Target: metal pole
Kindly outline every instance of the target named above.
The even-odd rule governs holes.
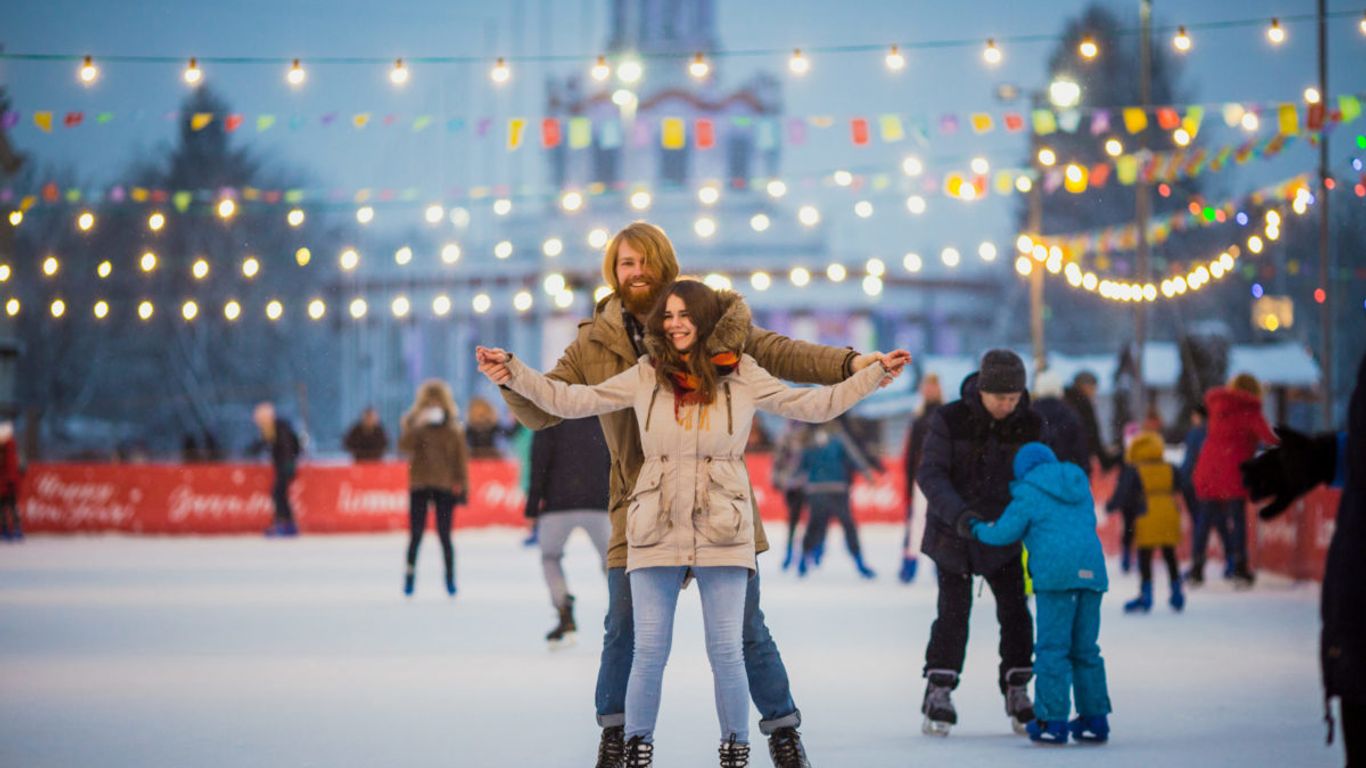
[[[1035,261],[1029,275],[1030,283],[1030,328],[1034,368],[1035,375],[1046,367],[1044,311],[1044,265]],[[1028,231],[1033,238],[1041,236],[1042,220],[1042,182],[1040,178],[1032,187],[1029,200],[1029,208]]]
[[[1327,183],[1329,178],[1328,151],[1329,131],[1321,130],[1319,137],[1319,183],[1318,196],[1319,220],[1319,288],[1324,291],[1324,300],[1321,306],[1323,386],[1324,390],[1322,427],[1330,430],[1334,423],[1334,352],[1333,311],[1335,296],[1332,274],[1333,265],[1330,250],[1329,192]],[[1326,0],[1317,0],[1318,29],[1318,64],[1320,107],[1326,116],[1329,100],[1327,78]]]
[[[1150,190],[1148,184],[1141,173],[1135,187],[1136,194],[1135,213],[1137,238],[1137,277],[1139,285],[1144,285],[1150,281],[1150,252],[1147,237],[1147,226],[1150,214]],[[1144,362],[1147,331],[1147,307],[1145,301],[1139,300],[1135,307],[1135,344],[1133,361],[1135,369],[1134,395],[1135,401],[1132,413],[1136,419],[1142,419],[1147,407]],[[1152,0],[1140,0],[1140,106],[1146,111],[1151,101],[1151,28]],[[1139,134],[1140,155],[1147,148],[1147,130]]]

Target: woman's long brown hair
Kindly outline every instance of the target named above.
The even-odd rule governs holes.
[[[658,338],[662,359],[655,361],[657,378],[663,386],[675,387],[673,374],[677,372],[694,375],[699,382],[697,394],[703,403],[714,403],[718,378],[716,368],[710,359],[711,355],[707,350],[707,342],[721,317],[723,310],[717,293],[701,282],[686,279],[675,281],[664,290],[647,320],[647,331]],[[689,318],[696,329],[696,339],[686,358],[674,346],[664,333],[664,318],[668,297],[678,295],[687,309]]]

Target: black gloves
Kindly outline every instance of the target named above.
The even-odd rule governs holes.
[[[974,538],[972,527],[974,522],[983,522],[982,518],[970,510],[965,510],[959,517],[955,525],[956,533],[960,536],[964,538],[970,539]]]
[[[1254,502],[1273,496],[1273,501],[1258,511],[1259,517],[1265,520],[1273,519],[1283,513],[1291,503],[1318,485],[1333,482],[1337,458],[1337,434],[1329,432],[1310,436],[1284,426],[1278,426],[1275,430],[1281,444],[1241,464],[1242,482]]]

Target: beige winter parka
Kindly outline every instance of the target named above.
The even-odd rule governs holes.
[[[874,364],[837,385],[815,388],[791,388],[760,367],[752,356],[743,353],[736,371],[720,379],[716,399],[712,404],[676,407],[672,387],[660,385],[648,356],[629,369],[595,386],[571,385],[552,380],[512,358],[508,386],[546,412],[567,419],[632,409],[639,425],[644,461],[627,501],[625,528],[628,570],[659,566],[726,566],[755,567],[756,543],[751,488],[743,454],[756,409],[807,422],[822,422],[837,417],[876,389],[886,370]],[[749,310],[737,296],[730,299],[723,316],[707,345],[709,355],[727,348],[715,346],[721,340],[737,341],[730,351],[737,351],[749,328]],[[649,337],[647,349],[664,341]]]

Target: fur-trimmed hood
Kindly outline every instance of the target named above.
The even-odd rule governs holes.
[[[722,314],[711,334],[704,340],[703,344],[708,357],[723,352],[730,351],[738,355],[742,353],[751,331],[752,315],[743,297],[734,291],[726,290],[716,291],[722,307]],[[644,339],[644,345],[652,360],[659,360],[667,340],[650,331]]]

